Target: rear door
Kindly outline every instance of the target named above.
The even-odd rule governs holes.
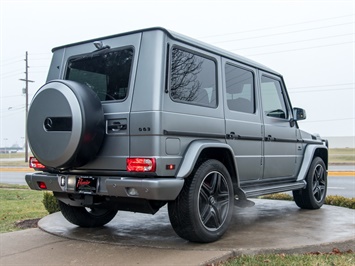
[[[260,83],[262,107],[263,109],[262,114],[264,122],[264,170],[263,177],[264,179],[277,178],[293,178],[296,174],[296,144],[297,142],[296,127],[293,123],[289,123],[292,117],[291,106],[288,100],[284,85],[281,78],[267,73],[260,72]]]
[[[135,78],[142,33],[137,33],[128,35],[109,38],[101,41],[104,48],[100,50],[95,47],[93,42],[89,42],[63,48],[62,55],[66,67],[61,75],[67,80],[71,80],[85,84],[95,92],[101,101],[105,117],[105,137],[99,153],[95,159],[86,165],[81,169],[110,170],[126,170],[126,159],[129,155],[130,148],[129,143],[129,117],[131,106]]]
[[[238,174],[241,181],[247,181],[261,179],[263,167],[262,166],[262,125],[260,109],[257,104],[259,96],[256,90],[256,82],[257,74],[255,69],[242,65],[236,62],[230,61],[224,59],[223,64],[225,99],[224,99],[227,142],[232,148],[235,154],[238,170]]]
[[[167,155],[172,155],[170,145],[172,141],[180,143],[181,151],[184,151],[191,142],[198,139],[216,139],[223,142],[225,138],[223,112],[223,106],[220,99],[220,82],[217,76],[220,57],[212,53],[209,53],[176,41],[171,41],[171,47],[169,55],[170,60],[169,67],[169,81],[167,93],[164,93],[162,123],[164,126],[163,130],[166,138]],[[174,152],[180,156],[182,152]]]

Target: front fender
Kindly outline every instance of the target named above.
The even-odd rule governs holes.
[[[310,166],[312,162],[315,155],[317,154],[321,154],[320,150],[325,151],[326,151],[326,156],[328,156],[328,150],[326,146],[324,145],[308,145],[306,148],[303,158],[303,160],[302,165],[297,177],[297,181],[303,180],[305,179],[308,172]],[[325,158],[323,158],[320,156],[323,160],[325,163],[328,170],[328,166],[327,164],[328,160]]]

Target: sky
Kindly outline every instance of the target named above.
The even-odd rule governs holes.
[[[246,57],[272,68],[283,75],[293,106],[304,108],[307,113],[307,119],[299,123],[301,129],[324,136],[355,136],[355,0],[339,1],[318,1],[312,0],[252,1],[197,0],[163,1],[111,1],[82,1],[78,0],[64,1],[33,1],[0,0],[0,146],[23,145],[25,133],[25,98],[22,91],[25,86],[24,82],[19,80],[25,78],[25,54],[28,50],[29,78],[34,82],[29,84],[29,98],[31,99],[37,90],[45,84],[52,53],[51,48],[71,43],[149,27],[160,26],[194,38]]]

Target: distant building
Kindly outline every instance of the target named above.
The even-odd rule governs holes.
[[[17,146],[19,145],[14,145],[10,147],[0,147],[0,153],[17,153],[17,151],[21,150],[24,148]]]

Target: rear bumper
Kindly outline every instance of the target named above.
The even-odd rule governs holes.
[[[90,193],[84,192],[84,194],[88,194],[106,196],[124,197],[148,199],[149,200],[175,200],[182,188],[184,183],[184,179],[168,178],[139,178],[125,177],[99,176],[101,177],[96,177],[98,181],[97,184],[97,189],[95,193]],[[47,173],[37,172],[36,173],[26,174],[25,179],[30,188],[34,190],[45,190],[64,193],[82,193],[75,190],[75,184],[76,176],[70,175],[51,174]],[[46,186],[46,189],[41,189],[38,182],[44,182]],[[133,190],[136,192],[133,195],[128,192]]]

